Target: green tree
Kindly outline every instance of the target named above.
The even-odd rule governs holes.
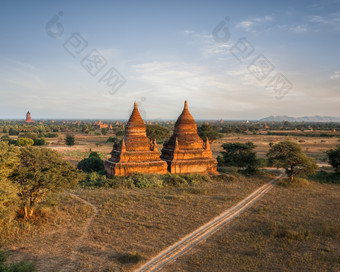
[[[291,183],[294,181],[294,176],[297,175],[304,176],[308,174],[315,174],[317,169],[317,165],[314,159],[306,156],[302,151],[301,147],[297,143],[286,141],[273,145],[272,145],[267,155],[270,164],[278,168],[284,168],[289,178]]]
[[[210,124],[203,124],[199,127],[198,128],[198,134],[205,142],[208,137],[210,144],[223,136],[215,130]]]
[[[146,130],[147,137],[152,140],[161,141],[162,141],[166,138],[169,138],[170,136],[170,130],[162,126],[158,125],[147,125]]]
[[[86,158],[79,162],[77,168],[85,172],[93,172],[104,171],[104,163],[97,152],[91,152],[88,158]]]
[[[9,130],[9,135],[19,135],[19,131],[18,131],[11,127]]]
[[[233,143],[228,143],[221,145],[225,151],[221,152],[224,158],[219,157],[219,163],[230,166],[234,166],[245,169],[245,172],[250,173],[250,174],[256,172],[259,166],[259,161],[254,151],[255,145],[251,142],[244,143],[237,142]]]
[[[37,138],[35,139],[34,140],[34,146],[41,146],[46,144],[46,142],[45,138]]]
[[[329,163],[330,163],[337,173],[340,173],[340,145],[338,145],[335,149],[331,149],[326,152],[328,159]]]
[[[63,161],[60,154],[50,149],[33,147],[25,147],[21,149],[20,155],[20,165],[13,172],[10,178],[14,183],[18,185],[19,194],[26,217],[32,216],[36,205],[38,203],[50,192],[55,192],[66,188],[70,188],[76,185],[83,176],[68,162]]]
[[[19,138],[17,141],[17,146],[32,146],[34,144],[34,140],[33,140],[29,138]]]
[[[13,172],[15,168],[19,166],[19,148],[14,146],[10,146],[4,142],[0,142],[0,218],[1,220],[4,216],[8,216],[10,212],[14,211],[17,206],[16,205],[18,201],[17,190],[17,186],[11,182],[8,178]]]
[[[103,135],[107,135],[108,131],[108,128],[102,128],[101,131],[102,136]]]
[[[67,136],[66,134],[66,138],[65,141],[66,145],[67,145],[71,146],[75,144],[75,136],[73,135],[68,134]]]

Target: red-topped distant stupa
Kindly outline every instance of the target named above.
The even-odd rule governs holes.
[[[33,123],[35,122],[31,119],[31,115],[29,111],[26,113],[26,118],[25,122],[28,123]]]
[[[176,122],[174,132],[168,142],[164,143],[161,158],[168,163],[168,172],[179,174],[184,173],[198,173],[217,174],[217,161],[212,157],[212,153],[208,139],[204,143],[197,133],[197,126],[194,119],[188,109],[187,101],[185,101],[183,110]]]
[[[133,111],[125,128],[125,135],[120,144],[115,144],[111,153],[111,158],[105,161],[105,168],[109,176],[126,176],[135,173],[144,173],[167,174],[167,163],[161,160],[156,141],[151,142],[150,140],[146,135],[146,127],[137,107],[137,102],[135,102]]]

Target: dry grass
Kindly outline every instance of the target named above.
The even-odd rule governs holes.
[[[319,271],[340,271],[340,220],[339,216],[340,204],[340,189],[339,185],[320,184],[311,182],[308,186],[300,186],[286,187],[278,186],[273,190],[261,201],[232,225],[214,236],[187,255],[182,257],[168,267],[166,271]]]
[[[305,137],[293,136],[284,136],[262,135],[231,135],[218,140],[214,143],[212,145],[213,154],[216,156],[224,149],[220,146],[224,143],[235,142],[242,142],[244,143],[249,141],[254,143],[256,146],[255,151],[257,152],[257,156],[264,158],[266,154],[269,150],[269,143],[272,142],[275,144],[282,141],[290,141],[298,143],[306,154],[316,159],[320,163],[325,163],[326,156],[325,151],[335,147],[340,143],[338,138]],[[299,140],[304,140],[304,142],[299,142]]]
[[[131,271],[139,265],[142,261],[150,258],[160,251],[230,207],[242,199],[270,178],[269,177],[255,180],[244,179],[240,181],[230,182],[219,181],[197,185],[156,189],[77,189],[76,194],[97,206],[98,214],[94,219],[84,240],[78,246],[77,242],[82,233],[86,221],[91,215],[91,208],[65,194],[60,200],[60,207],[62,214],[57,214],[54,225],[48,225],[38,231],[31,237],[26,237],[8,244],[6,248],[12,252],[11,260],[19,260],[34,261],[39,271],[58,271],[64,268],[71,268],[67,271]],[[77,246],[75,261],[71,262],[72,250]]]

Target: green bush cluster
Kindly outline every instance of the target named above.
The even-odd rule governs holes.
[[[4,252],[0,250],[0,272],[33,272],[37,271],[33,263],[29,262],[22,261],[20,262],[10,264],[6,264],[7,256],[8,255]]]
[[[169,173],[165,175],[143,174],[137,173],[127,177],[116,176],[108,179],[105,175],[102,175],[97,172],[93,172],[88,174],[84,180],[80,184],[83,186],[104,187],[121,188],[138,188],[142,189],[147,188],[161,188],[170,186],[179,187],[187,185],[193,185],[202,183],[207,182],[212,182],[212,179],[208,175],[193,174],[181,175],[173,174]]]

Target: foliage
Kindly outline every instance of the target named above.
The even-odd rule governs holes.
[[[11,217],[17,208],[18,198],[17,194],[18,190],[16,185],[11,182],[8,178],[13,172],[15,168],[19,165],[19,150],[17,147],[11,146],[4,142],[0,142],[0,220],[6,220],[6,218]]]
[[[97,187],[101,187],[106,185],[108,181],[106,175],[102,175],[97,172],[92,172],[88,174],[87,174],[85,178],[85,179],[80,182],[80,185],[85,186]]]
[[[25,213],[25,217],[32,216],[36,205],[38,203],[50,192],[55,192],[67,188],[71,188],[75,186],[82,177],[78,171],[68,162],[63,161],[60,154],[54,151],[44,148],[26,147],[21,149],[20,155],[20,167],[15,169],[10,177],[10,179],[18,185],[19,191],[19,196]]]
[[[107,144],[109,142],[114,143],[118,143],[119,141],[120,140],[116,137],[110,137],[106,140]]]
[[[215,141],[220,138],[222,138],[222,135],[217,132],[214,127],[209,124],[203,124],[199,127],[198,128],[198,134],[205,142],[208,137],[210,143],[211,143]]]
[[[77,168],[85,172],[94,172],[103,171],[104,169],[104,163],[97,152],[91,152],[89,155],[89,157],[84,159],[78,163]]]
[[[17,141],[17,146],[32,146],[34,144],[34,140],[33,140],[29,138],[19,138]]]
[[[23,261],[19,262],[10,264],[6,264],[7,256],[8,255],[4,252],[0,250],[0,272],[35,272],[36,270],[34,264],[29,262],[30,263]]]
[[[121,137],[119,136],[124,136],[125,135],[125,131],[124,130],[120,130],[116,132],[116,136]]]
[[[151,140],[162,141],[165,139],[170,137],[170,130],[162,126],[158,125],[147,125],[146,130],[147,137],[151,139]]]
[[[75,136],[73,135],[68,134],[66,137],[65,141],[66,145],[67,145],[71,146],[75,144]]]
[[[102,128],[101,131],[102,136],[103,135],[107,135],[108,131],[108,128]]]
[[[244,143],[237,142],[233,143],[228,143],[221,145],[225,151],[220,153],[224,156],[218,158],[219,166],[235,166],[244,170],[244,172],[248,174],[252,174],[256,172],[259,166],[260,162],[256,155],[254,151],[255,145],[251,142]]]
[[[326,153],[328,158],[329,162],[332,166],[336,172],[340,173],[340,147],[338,144],[337,148],[328,150]]]
[[[324,171],[319,171],[314,175],[309,175],[307,179],[322,183],[329,183],[340,184],[340,173],[336,172],[337,173],[328,173]]]
[[[317,167],[316,163],[314,159],[306,156],[302,151],[301,147],[297,143],[286,141],[273,145],[272,145],[267,155],[270,164],[278,168],[285,168],[286,172],[290,179],[290,182],[293,182],[294,179],[294,175],[298,175],[303,176],[316,173]]]
[[[41,146],[46,144],[46,142],[45,138],[37,138],[33,140],[34,142],[34,146]]]
[[[11,127],[9,130],[9,135],[19,135],[19,131],[16,130]]]

